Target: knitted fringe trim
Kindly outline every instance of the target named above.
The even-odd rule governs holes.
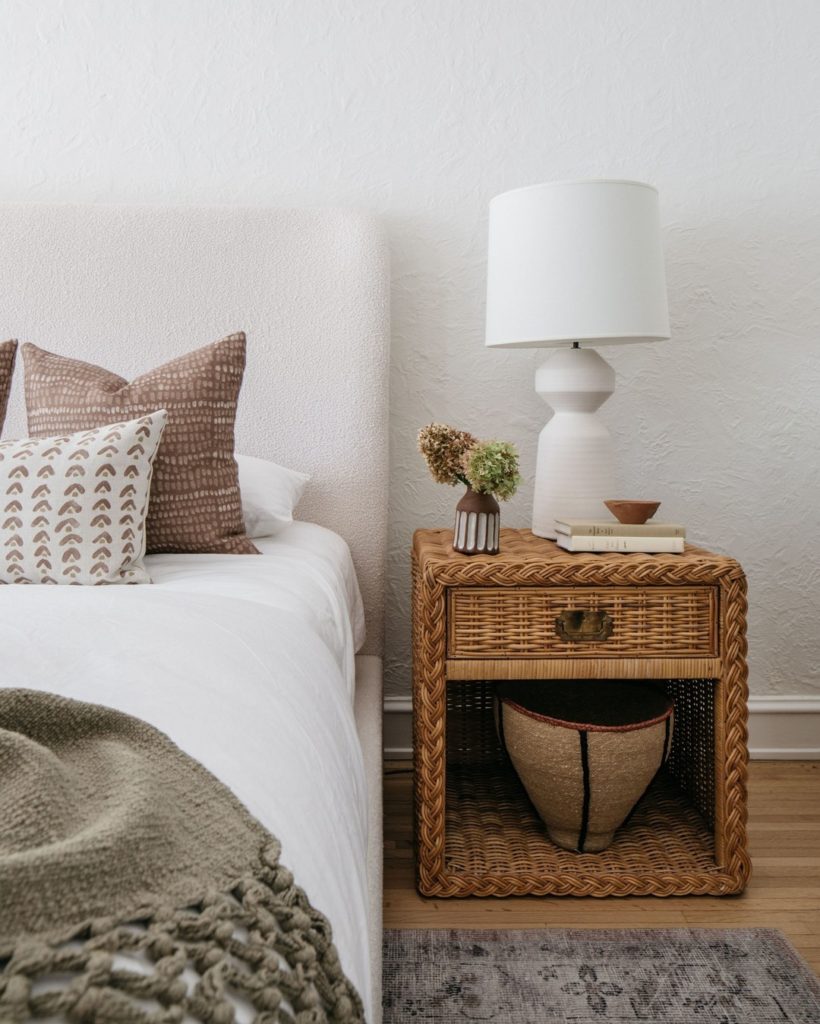
[[[180,909],[158,903],[141,908],[126,919],[98,918],[79,925],[67,942],[20,939],[7,961],[0,960],[0,1022],[14,1024],[48,1016],[98,1024],[177,1024],[187,1016],[208,1024],[233,1024],[236,1012],[232,995],[255,1008],[255,1024],[355,1024],[364,1021],[361,999],[342,971],[327,918],[313,908],[288,869],[279,864],[280,844],[271,840],[261,852],[259,869],[223,892],[207,892],[197,901]],[[121,965],[134,957],[134,969]]]

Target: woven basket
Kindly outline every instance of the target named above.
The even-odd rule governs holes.
[[[544,822],[551,840],[562,848],[589,853],[605,849],[663,765],[670,750],[673,722],[673,703],[659,687],[614,681],[572,681],[505,684],[499,691],[500,708],[497,712],[500,732],[510,758],[532,802]]]

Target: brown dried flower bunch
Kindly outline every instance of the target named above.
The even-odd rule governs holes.
[[[425,458],[433,478],[438,482],[453,485],[460,483],[473,488],[475,492],[493,494],[501,500],[506,500],[514,494],[521,481],[517,452],[514,446],[506,442],[491,441],[481,442],[471,434],[443,424],[432,423],[420,430],[418,436],[418,448]]]
[[[433,478],[438,482],[454,486],[458,483],[469,485],[464,472],[463,460],[466,453],[477,444],[477,440],[471,433],[438,423],[431,423],[420,430],[418,434],[418,449],[425,458]]]

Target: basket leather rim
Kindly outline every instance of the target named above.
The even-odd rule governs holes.
[[[501,698],[501,702],[517,712],[538,721],[563,728],[581,732],[627,732],[647,728],[665,721],[673,714],[674,706],[671,702],[665,712],[658,716],[638,722],[611,726],[588,723],[577,723],[559,719],[536,712],[523,706],[510,698]]]

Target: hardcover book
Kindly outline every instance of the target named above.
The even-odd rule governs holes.
[[[632,537],[672,537],[684,539],[686,535],[685,527],[679,524],[669,523],[649,523],[637,525],[623,524],[613,520],[598,521],[574,519],[555,519],[556,532],[570,536],[609,536]]]
[[[571,552],[607,552],[612,551],[638,553],[684,553],[684,537],[645,536],[571,535],[559,533],[557,537],[557,545]]]

